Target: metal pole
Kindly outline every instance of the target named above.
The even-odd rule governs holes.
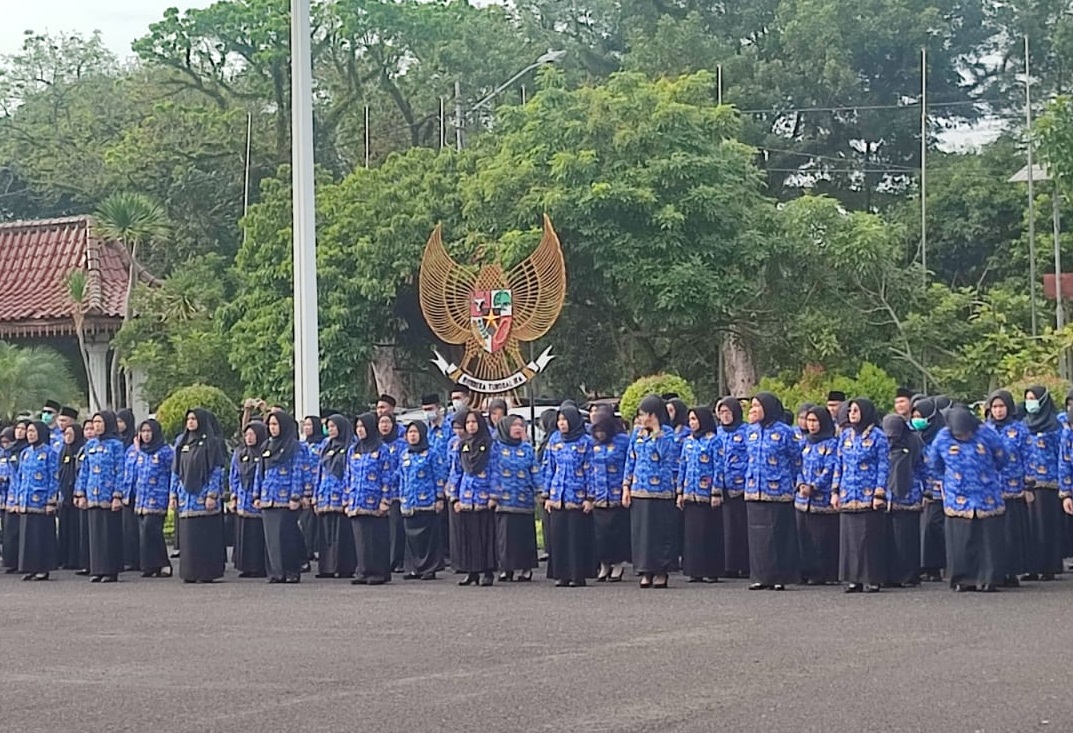
[[[1024,39],[1025,61],[1025,102],[1027,153],[1028,220],[1029,246],[1031,331],[1034,338],[1038,335],[1038,325],[1036,299],[1037,276],[1036,271],[1035,218],[1033,173],[1033,146],[1032,129],[1030,59],[1029,54],[1029,40],[1026,34]]]
[[[311,0],[291,0],[292,112],[292,168],[294,279],[294,370],[295,414],[300,416],[320,414],[320,404],[315,218],[311,30],[310,24]]]
[[[529,398],[530,414],[530,436],[534,449],[537,443],[536,428],[535,391],[533,381],[536,375],[527,382],[527,389]],[[534,353],[534,346],[533,342],[529,342],[529,352],[530,362],[533,362],[535,358]]]
[[[252,113],[247,113],[247,130],[244,175],[243,217],[245,219],[248,213],[250,196],[250,178],[251,158],[252,136]],[[243,245],[247,240],[247,228],[244,223],[243,230]]]
[[[921,58],[921,141],[920,203],[921,231],[921,261],[925,286],[928,280],[927,265],[927,221],[926,214],[927,210],[926,197],[927,193],[926,180],[927,130],[926,84],[927,80],[926,65],[926,49],[922,49]]]
[[[1057,176],[1052,176],[1054,184],[1052,211],[1054,246],[1055,276],[1056,310],[1056,330],[1061,331],[1065,325],[1061,279],[1062,275],[1060,243],[1060,219],[1059,198],[1060,194]],[[1068,352],[1062,348],[1059,361],[1059,376],[1066,380],[1069,375]]]
[[[461,152],[463,145],[463,108],[461,92],[461,86],[459,81],[455,81],[455,121],[456,143],[456,151]]]
[[[443,97],[441,95],[439,102],[440,102],[439,113],[439,130],[440,134],[439,147],[441,151],[445,144],[446,137],[445,124],[445,102]]]
[[[527,103],[527,93],[525,85],[523,84],[520,89],[521,102],[523,106]]]
[[[723,72],[722,65],[718,63],[717,68],[717,104],[722,106],[723,100]]]
[[[370,109],[368,105],[365,105],[364,110],[364,161],[366,170],[370,167],[371,141],[370,120]]]

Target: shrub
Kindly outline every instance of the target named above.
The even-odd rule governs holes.
[[[185,416],[189,410],[200,407],[211,411],[216,415],[224,432],[223,438],[230,440],[238,430],[239,408],[231,401],[223,391],[216,387],[200,384],[197,384],[175,390],[159,406],[156,415],[165,435],[172,439],[184,430]]]
[[[821,405],[825,404],[827,393],[832,390],[843,391],[848,398],[863,397],[871,399],[880,410],[889,411],[893,405],[894,393],[898,385],[897,381],[882,369],[870,363],[863,363],[855,377],[829,373],[817,366],[806,367],[798,381],[792,382],[786,379],[766,377],[761,380],[757,390],[774,392],[781,400],[786,408],[794,413],[802,403],[809,402]]]
[[[682,400],[691,407],[695,405],[695,396],[693,390],[687,381],[676,375],[663,373],[641,378],[637,380],[624,391],[620,400],[620,412],[624,420],[632,424],[633,417],[642,399],[649,394],[661,395],[667,393],[677,393]]]

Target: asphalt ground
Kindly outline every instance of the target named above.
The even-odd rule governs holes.
[[[123,575],[120,584],[100,585],[61,571],[49,583],[22,583],[19,576],[0,576],[0,731],[229,731],[754,731],[798,733],[809,731],[1073,731],[1070,677],[1073,672],[1073,577],[994,594],[955,594],[940,584],[868,595],[844,595],[839,588],[791,588],[785,592],[748,592],[745,581],[690,586],[673,576],[669,590],[641,590],[632,582],[556,590],[549,581],[461,588],[449,574],[434,582],[396,582],[379,588],[306,577],[300,585],[273,585],[229,576],[217,585],[195,585]]]

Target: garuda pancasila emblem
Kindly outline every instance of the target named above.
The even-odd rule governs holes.
[[[435,335],[447,344],[464,345],[464,353],[459,364],[450,362],[437,352],[434,362],[446,376],[479,392],[488,393],[508,392],[523,384],[544,368],[553,357],[548,348],[539,358],[527,363],[521,354],[520,343],[534,341],[544,336],[557,320],[563,305],[566,289],[565,265],[560,243],[549,218],[545,215],[543,221],[543,235],[539,245],[530,256],[506,273],[500,265],[465,265],[454,262],[442,243],[442,225],[437,225],[426,246],[420,270],[419,291],[422,313]]]

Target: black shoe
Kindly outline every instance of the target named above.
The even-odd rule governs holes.
[[[979,592],[984,593],[994,593],[1000,591],[995,585],[989,584],[984,584],[979,587]]]
[[[507,571],[500,573],[499,578],[500,582],[514,582],[514,575],[512,571]]]
[[[334,578],[337,576],[333,573],[322,573],[318,572],[314,577],[320,579]]]
[[[975,586],[969,585],[956,584],[954,587],[954,591],[958,593],[973,592],[977,590]]]
[[[750,590],[766,590],[770,587],[762,583],[753,583],[747,588]]]
[[[50,573],[39,573],[34,576],[33,581],[49,581]]]
[[[292,576],[288,576],[284,578],[284,584],[299,584],[301,581],[301,575],[294,575]]]
[[[704,579],[701,577],[692,576],[688,578],[687,583],[703,583]]]
[[[583,579],[579,580],[570,582],[570,587],[577,588],[587,587],[586,580]],[[665,585],[662,587],[666,587]]]
[[[102,581],[102,576],[98,575],[95,575],[91,577],[90,582],[94,583],[98,583]]]
[[[1029,573],[1021,576],[1020,581],[1039,581],[1039,575],[1034,573]]]
[[[150,578],[159,576],[159,571],[144,571],[140,574],[142,578]]]
[[[89,571],[87,569],[83,569],[75,572],[75,575],[80,576],[87,576],[89,575]]]
[[[490,587],[493,585],[494,577],[492,573],[485,573],[480,580],[480,587]]]
[[[361,585],[367,585],[368,583],[367,579],[358,577],[360,578],[354,578],[351,582],[352,585],[360,586]]]
[[[549,554],[545,552],[541,554],[538,558],[538,562],[544,562],[548,561],[549,557]]]
[[[864,586],[864,592],[869,594],[876,593],[880,592],[881,589],[879,585],[875,584],[869,584]]]
[[[721,582],[719,578],[717,577],[711,577],[707,578],[704,578],[704,582],[708,584],[717,584]]]
[[[458,586],[465,586],[474,585],[478,583],[480,578],[479,574],[467,574],[462,580],[458,581]]]
[[[197,581],[193,579],[183,579],[184,584],[195,584]]]
[[[558,588],[562,588],[569,587],[569,582],[565,580],[560,579],[555,582],[554,587]]]
[[[1003,583],[1004,587],[1011,588],[1016,588],[1020,587],[1020,582],[1016,575],[1010,575],[1005,578]]]
[[[423,581],[432,581],[436,580],[437,576],[436,577],[436,572],[429,572],[423,574],[419,576],[419,579]]]
[[[8,568],[5,572],[5,574],[12,575],[16,574],[19,572],[17,567],[13,567],[15,568]]]
[[[169,554],[169,558],[175,559],[180,557],[180,552],[179,550],[175,550]]]
[[[272,576],[267,579],[267,584],[279,584],[285,581],[281,578],[276,577]]]
[[[532,571],[528,570],[518,576],[515,580],[515,582],[524,583],[532,582]]]
[[[652,587],[652,579],[651,575],[643,574],[641,577],[639,585],[643,589],[648,589]]]
[[[610,573],[607,580],[611,583],[615,583],[623,581],[624,570],[620,566],[618,574],[616,575],[614,570]]]
[[[1045,573],[1040,576],[1040,581],[1048,582],[1055,580],[1055,573]]]
[[[367,579],[367,585],[372,586],[378,586],[386,584],[388,582],[385,578],[375,577],[371,577]]]
[[[101,580],[102,583],[114,583],[118,582],[118,575],[105,575]]]
[[[304,564],[300,567],[300,572],[305,573],[311,572],[311,566],[308,562]]]
[[[24,581],[31,581],[34,579],[35,575],[34,573],[31,573],[24,575],[22,579]]]
[[[863,588],[860,584],[852,583],[845,588],[844,592],[848,594],[855,593],[859,593],[863,592]]]

